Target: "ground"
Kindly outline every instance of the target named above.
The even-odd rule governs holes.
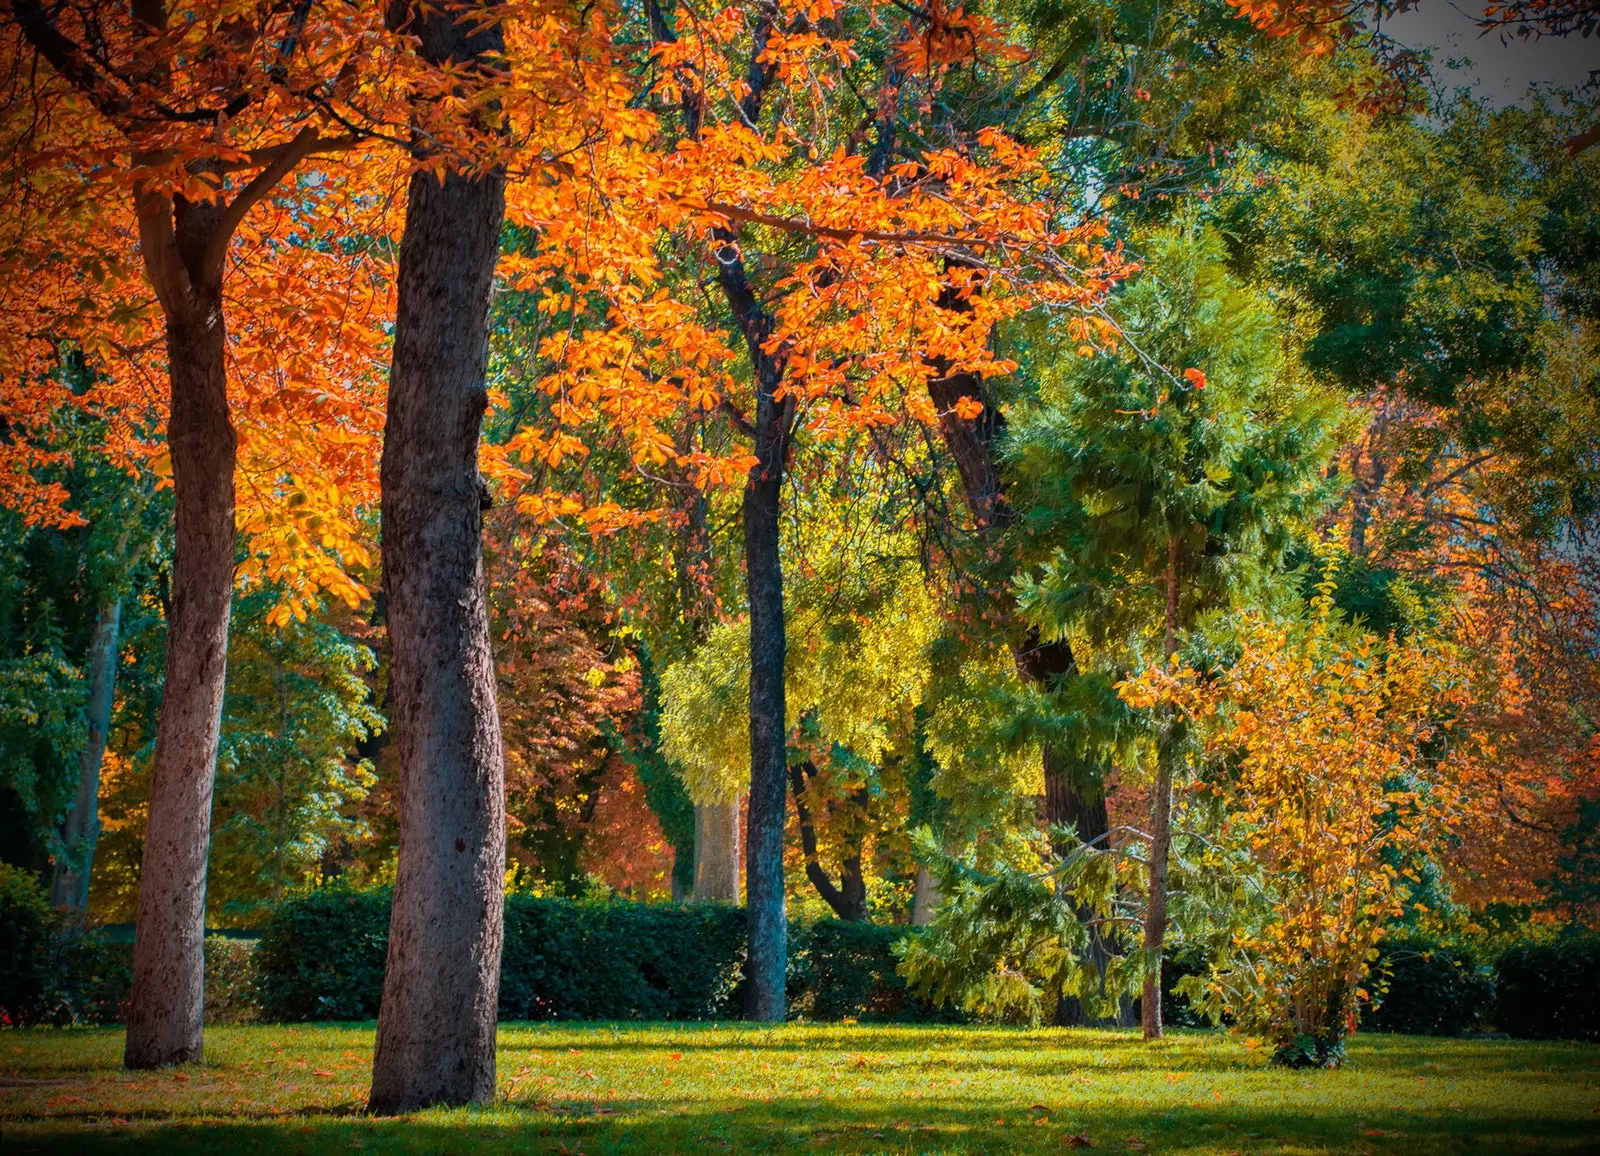
[[[1122,1032],[935,1027],[502,1024],[499,1040],[500,1102],[490,1109],[432,1111],[393,1121],[362,1117],[374,1034],[372,1025],[211,1028],[203,1065],[144,1074],[120,1070],[121,1032],[113,1029],[0,1032],[0,1147],[6,1154],[138,1150],[164,1153],[485,1152],[580,1153],[779,1152],[1057,1153],[1076,1148],[1173,1153],[1394,1153],[1600,1151],[1600,1046],[1362,1035],[1340,1072],[1290,1072],[1266,1067],[1260,1051],[1222,1033],[1181,1032],[1154,1047]]]

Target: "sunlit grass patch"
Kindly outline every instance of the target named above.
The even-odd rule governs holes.
[[[1239,1153],[1592,1151],[1600,1146],[1600,1048],[1579,1045],[1360,1036],[1340,1073],[1285,1072],[1222,1033],[1183,1033],[1152,1047],[1126,1032],[933,1027],[582,1024],[501,1026],[499,1059],[500,1099],[491,1109],[430,1111],[391,1121],[363,1116],[373,1036],[371,1025],[214,1028],[207,1033],[207,1062],[179,1070],[135,1074],[120,1069],[121,1033],[113,1030],[11,1031],[0,1035],[0,1124],[6,1153],[117,1150],[199,1153],[394,1152],[1055,1152],[1091,1146],[1112,1151]]]

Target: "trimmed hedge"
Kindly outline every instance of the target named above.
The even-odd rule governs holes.
[[[826,1021],[852,1019],[862,1022],[963,1022],[966,1017],[954,1008],[941,1009],[909,992],[905,979],[894,970],[899,961],[893,949],[900,940],[915,931],[905,926],[888,926],[824,919],[807,926],[791,926],[788,995],[791,1012],[812,1020]]]
[[[506,903],[500,999],[500,1018],[520,1020],[575,1019],[692,1020],[723,1018],[733,1015],[745,950],[745,918],[741,909],[709,905],[671,906],[624,902],[584,903],[510,895]]]
[[[360,1020],[376,1018],[387,949],[389,902],[388,893],[321,890],[280,904],[269,917],[255,949],[256,995],[263,1019],[271,1021]]]
[[[1499,1028],[1518,1038],[1600,1040],[1600,936],[1572,934],[1550,943],[1518,945],[1503,953],[1498,962],[1493,1019]]]
[[[1379,1001],[1364,1012],[1361,1025],[1369,1030],[1418,1035],[1455,1036],[1476,1029],[1491,1010],[1495,987],[1488,968],[1481,965],[1466,951],[1419,940],[1398,940],[1384,943],[1369,984],[1387,982],[1387,989]]]
[[[506,898],[500,1001],[502,1020],[594,1019],[693,1020],[732,1018],[739,1016],[746,926],[743,909],[717,905],[656,905],[617,901],[593,903],[515,895]],[[255,955],[257,998],[265,1020],[369,1020],[377,1015],[387,943],[389,896],[384,892],[321,891],[281,904],[264,929]],[[791,928],[789,995],[794,1012],[812,1019],[883,1021],[947,1020],[952,1016],[908,995],[891,946],[910,929],[826,921]]]

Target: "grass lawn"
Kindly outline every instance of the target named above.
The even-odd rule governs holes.
[[[432,1111],[393,1121],[362,1117],[374,1031],[371,1025],[209,1028],[205,1065],[134,1074],[120,1069],[120,1030],[14,1030],[0,1033],[0,1148],[5,1154],[134,1150],[204,1154],[332,1152],[798,1152],[1057,1153],[1078,1148],[1173,1153],[1392,1153],[1600,1151],[1600,1047],[1360,1035],[1342,1072],[1293,1073],[1267,1068],[1261,1055],[1220,1033],[1181,1032],[1152,1048],[1125,1032],[926,1027],[587,1025],[501,1025],[499,1061],[501,1099],[490,1109]]]

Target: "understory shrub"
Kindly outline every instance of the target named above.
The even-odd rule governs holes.
[[[1381,994],[1362,1014],[1362,1026],[1370,1030],[1418,1035],[1455,1036],[1475,1029],[1490,1011],[1495,991],[1490,968],[1480,964],[1467,950],[1424,940],[1407,939],[1384,942],[1367,984]]]
[[[52,908],[39,880],[29,872],[0,863],[0,1024],[90,1024],[112,1022],[121,1017],[131,982],[129,946],[110,942],[102,933],[72,915]]]
[[[1574,933],[1548,943],[1526,944],[1507,949],[1498,960],[1493,1017],[1497,1027],[1511,1035],[1525,1038],[1600,1041],[1600,936]]]

